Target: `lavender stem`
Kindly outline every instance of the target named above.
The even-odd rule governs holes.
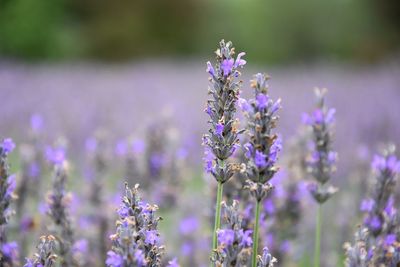
[[[257,265],[258,246],[259,236],[259,226],[260,208],[260,201],[257,200],[256,202],[255,213],[255,223],[253,235],[253,246],[252,263],[252,267],[256,267]]]

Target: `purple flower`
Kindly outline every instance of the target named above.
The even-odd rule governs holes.
[[[119,140],[121,141],[118,141],[115,148],[115,152],[118,156],[122,156],[126,155],[128,148],[127,150],[127,145],[125,141],[123,140]]]
[[[385,245],[388,246],[392,245],[395,241],[396,243],[396,240],[397,238],[395,234],[390,234],[386,236],[385,241]]]
[[[259,168],[263,168],[267,166],[266,155],[261,152],[257,150],[256,149],[254,161],[257,167]]]
[[[241,97],[238,101],[238,105],[243,112],[249,112],[251,109],[251,105],[247,102],[248,101],[242,98]]]
[[[3,149],[6,154],[10,153],[14,150],[16,146],[12,139],[11,138],[8,138],[4,139],[1,145]]]
[[[210,61],[207,62],[207,67],[206,71],[212,76],[214,77],[215,75],[215,71]]]
[[[195,217],[188,217],[186,218],[185,218],[180,222],[179,229],[182,234],[187,235],[188,235],[194,232],[198,229],[199,225],[199,222],[197,218]]]
[[[374,200],[370,199],[365,199],[363,200],[362,201],[360,207],[360,211],[365,212],[371,212],[375,204]]]
[[[256,101],[258,108],[263,109],[267,107],[269,98],[266,94],[261,93],[256,96]]]
[[[77,241],[76,241],[72,248],[73,252],[76,253],[80,253],[84,254],[88,252],[88,241],[85,239],[81,239]]]
[[[158,234],[157,230],[147,230],[145,233],[145,243],[148,244],[153,245],[158,244],[158,243],[160,239],[158,235]]]
[[[136,250],[134,256],[135,256],[135,260],[138,266],[139,267],[144,266],[146,265],[146,261],[144,252],[141,250]]]
[[[223,245],[228,246],[232,245],[234,241],[234,234],[235,234],[234,230],[230,229],[221,229],[219,230],[218,231],[218,242]]]
[[[251,144],[252,143],[246,143],[244,146],[244,147],[246,150],[245,155],[247,158],[251,158],[251,157],[253,153],[253,148]]]
[[[18,246],[17,242],[13,241],[14,242],[4,243],[1,248],[1,252],[2,252],[5,257],[6,255],[6,257],[14,260],[17,259],[18,255]]]
[[[242,238],[241,244],[245,247],[251,247],[253,242],[252,239],[252,230],[247,230],[245,231],[241,230]]]
[[[227,76],[231,73],[234,66],[234,59],[225,59],[221,64],[221,68],[223,72],[224,77],[225,76]]]
[[[379,217],[378,216],[374,216],[369,222],[369,225],[373,231],[379,231],[381,229],[382,225],[382,223]]]
[[[324,115],[322,110],[320,109],[318,109],[314,111],[312,115],[313,119],[313,122],[316,124],[322,124],[324,121]]]
[[[279,98],[271,107],[271,112],[272,114],[278,111],[281,107],[281,99]]]
[[[217,135],[222,136],[224,129],[224,125],[222,123],[218,123],[217,125],[216,123],[216,128],[215,130]]]
[[[118,254],[113,251],[108,251],[107,253],[107,257],[106,262],[105,262],[107,266],[118,267],[122,267],[124,262],[122,256]]]
[[[336,109],[332,108],[330,108],[326,114],[325,118],[325,122],[328,124],[333,123],[335,119],[335,116],[334,118],[336,111]]]
[[[16,187],[16,176],[14,175],[10,175],[8,178],[8,186],[6,191],[6,195],[4,196],[8,197],[12,197],[11,196],[14,191]]]
[[[65,160],[65,149],[60,147],[58,148],[53,148],[49,146],[48,145],[45,152],[47,160],[52,163],[58,165],[62,164]]]
[[[235,65],[235,68],[242,67],[247,63],[246,60],[245,60],[240,57],[243,57],[246,53],[244,52],[242,52],[238,54],[234,67]]]
[[[177,258],[172,259],[174,260],[169,261],[167,266],[170,267],[179,267],[179,265],[177,259]]]

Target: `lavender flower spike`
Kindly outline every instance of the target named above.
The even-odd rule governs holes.
[[[368,229],[363,227],[359,227],[355,235],[355,242],[353,246],[349,243],[345,243],[343,247],[344,247],[346,255],[345,264],[346,267],[367,267],[372,266],[369,264],[372,256],[370,251],[372,251],[369,247],[369,236]]]
[[[251,82],[251,86],[254,90],[255,95],[253,99],[249,101],[250,106],[244,114],[247,118],[248,122],[248,128],[249,142],[245,145],[246,151],[247,162],[245,171],[248,178],[246,187],[254,198],[256,202],[255,213],[255,222],[253,236],[253,247],[252,266],[256,267],[257,262],[258,246],[259,241],[258,234],[260,211],[260,203],[268,194],[273,187],[269,182],[278,170],[276,163],[278,158],[278,154],[282,148],[282,142],[279,136],[273,132],[278,120],[277,112],[280,107],[280,100],[274,102],[268,95],[268,76],[258,73]]]
[[[308,171],[315,180],[316,181],[308,185],[308,190],[318,204],[316,219],[316,227],[314,261],[314,266],[320,266],[320,247],[322,210],[321,205],[329,199],[338,189],[327,183],[336,169],[335,165],[337,157],[337,153],[332,150],[332,137],[335,109],[327,109],[325,102],[326,89],[320,89],[316,88],[315,92],[317,100],[317,107],[311,115],[305,114],[303,116],[303,122],[311,127],[313,133],[312,148],[307,162],[308,164]]]
[[[56,245],[56,239],[54,236],[50,235],[48,236],[44,236],[40,237],[40,242],[37,247],[37,251],[34,255],[33,259],[27,259],[26,263],[25,263],[24,267],[51,267],[55,266],[58,257],[55,253]]]
[[[276,258],[273,257],[269,252],[268,248],[264,247],[262,256],[258,256],[257,265],[257,267],[273,267],[275,262],[277,262]]]
[[[273,132],[279,118],[276,113],[280,107],[280,100],[275,102],[268,97],[268,86],[267,84],[268,76],[259,73],[254,76],[251,85],[255,91],[255,98],[249,101],[250,106],[245,114],[248,121],[248,128],[249,142],[245,145],[247,158],[246,171],[247,177],[249,178],[247,187],[258,203],[264,198],[273,187],[268,183],[279,169],[275,164],[278,158],[278,153],[282,148],[282,142],[279,136]]]
[[[14,192],[16,184],[15,181],[15,175],[10,175],[9,172],[8,158],[8,154],[12,152],[15,146],[14,142],[9,138],[0,143],[0,266],[14,266],[18,265],[18,247],[16,242],[7,242],[6,228],[9,218],[13,213],[10,207],[11,201],[15,197]]]
[[[310,184],[308,188],[315,201],[321,204],[328,200],[337,190],[337,188],[327,184],[333,173],[337,170],[335,165],[337,158],[337,153],[332,150],[332,140],[335,109],[329,108],[326,107],[325,98],[327,91],[326,89],[320,89],[316,88],[315,92],[317,100],[317,107],[310,115],[306,114],[303,115],[303,122],[311,127],[313,132],[313,144],[308,161],[308,170],[315,180],[315,183]]]
[[[164,247],[160,245],[160,240],[159,233],[157,229],[158,223],[161,218],[155,216],[155,211],[159,208],[155,205],[150,205],[142,202],[138,192],[139,184],[130,189],[126,183],[125,188],[125,196],[123,197],[121,205],[118,210],[119,218],[116,223],[117,227],[116,233],[110,236],[113,245],[111,250],[107,254],[106,265],[114,267],[132,266],[145,267],[143,266],[157,267],[161,266],[162,258]]]
[[[72,248],[73,244],[75,243],[74,234],[69,215],[67,203],[70,201],[70,195],[66,193],[67,169],[67,164],[65,161],[64,156],[57,156],[54,158],[49,158],[54,165],[54,169],[52,189],[47,198],[47,202],[49,207],[48,214],[54,223],[59,229],[58,233],[54,233],[57,238],[59,249],[58,253],[60,257],[62,266],[71,266],[75,261],[73,257]],[[57,155],[64,155],[64,151],[62,149],[58,149]]]
[[[216,52],[216,64],[214,68],[210,62],[207,62],[207,71],[210,75],[210,85],[208,91],[210,98],[207,102],[206,112],[210,118],[208,122],[210,125],[209,133],[205,134],[203,138],[203,143],[207,148],[208,156],[206,157],[207,171],[214,176],[218,183],[214,228],[213,235],[213,249],[217,248],[217,231],[220,227],[220,214],[223,186],[223,184],[227,181],[240,169],[240,165],[226,162],[232,155],[239,143],[238,135],[243,131],[238,131],[238,122],[235,117],[236,109],[236,104],[238,100],[241,82],[235,79],[240,76],[239,68],[241,68],[247,63],[242,58],[245,53],[239,53],[238,58],[234,59],[235,52],[231,42],[226,42],[222,40],[219,48]]]

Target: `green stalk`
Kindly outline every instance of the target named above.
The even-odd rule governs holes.
[[[316,218],[316,223],[315,240],[314,259],[314,267],[319,267],[320,265],[320,256],[321,230],[321,223],[322,217],[321,215],[322,211],[321,204],[318,204],[318,206]]]
[[[223,189],[223,184],[220,182],[218,182],[217,195],[216,205],[215,212],[215,219],[213,235],[213,245],[212,247],[214,251],[217,247],[217,230],[220,229],[220,223],[221,225],[220,219],[221,209],[221,205]]]
[[[260,201],[257,200],[256,202],[255,219],[255,223],[253,235],[253,246],[252,263],[252,267],[256,267],[257,263],[258,248],[258,244],[259,240],[258,241],[259,230],[259,226],[260,208]]]

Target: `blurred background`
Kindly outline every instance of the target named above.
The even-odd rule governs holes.
[[[330,1],[308,0],[303,1],[289,0],[284,1],[274,0],[223,0],[215,1],[203,0],[139,1],[119,0],[115,1],[97,0],[80,1],[76,0],[38,0],[1,0],[0,5],[0,53],[2,58],[10,58],[33,61],[50,60],[87,60],[122,62],[146,58],[171,57],[184,58],[208,55],[210,51],[221,38],[233,40],[238,47],[244,47],[248,53],[248,59],[262,63],[286,63],[324,59],[363,62],[374,62],[398,53],[400,33],[400,4],[395,0],[338,0]]]
[[[232,40],[237,52],[245,51],[248,63],[243,71],[243,97],[250,97],[252,93],[248,82],[256,71],[271,74],[270,93],[274,99],[281,97],[283,108],[278,128],[286,144],[302,138],[301,114],[314,108],[313,91],[314,86],[329,88],[328,105],[338,110],[334,146],[339,154],[338,170],[331,182],[342,190],[327,206],[327,216],[333,219],[324,226],[329,230],[323,242],[324,266],[339,266],[343,263],[342,242],[350,241],[356,224],[360,222],[359,202],[364,196],[371,157],[385,143],[400,144],[400,2],[395,0],[245,0],[149,0],[145,1],[119,0],[0,0],[0,138],[13,137],[20,149],[12,160],[12,170],[17,172],[24,163],[24,146],[40,139],[39,154],[48,145],[63,144],[74,167],[70,185],[83,203],[93,180],[85,180],[84,187],[79,186],[94,153],[86,146],[91,137],[104,144],[107,170],[99,173],[106,191],[103,197],[109,205],[109,234],[114,231],[115,207],[119,201],[123,180],[132,173],[131,157],[145,158],[138,162],[149,162],[139,166],[144,181],[151,176],[154,149],[158,165],[168,164],[167,176],[160,174],[145,187],[145,196],[155,202],[163,203],[160,190],[174,199],[173,204],[160,208],[165,220],[161,225],[165,243],[169,243],[168,257],[179,256],[183,266],[199,266],[208,260],[209,244],[207,237],[210,223],[214,181],[205,175],[201,168],[203,155],[200,136],[208,130],[207,117],[203,112],[207,98],[208,77],[205,71],[207,61],[215,58],[214,53],[221,39]],[[278,266],[300,266],[295,263],[304,258],[302,266],[311,266],[307,260],[314,242],[308,237],[314,230],[313,217],[314,205],[311,201],[301,213],[299,236],[287,263]],[[190,235],[192,230],[179,231],[179,221],[192,216],[198,219],[196,238]],[[184,247],[186,239],[197,244],[200,259],[191,259],[193,248]],[[296,183],[307,179],[303,172],[287,179]],[[144,143],[141,154],[129,146],[139,140]],[[34,205],[27,214],[45,225],[38,217]],[[35,248],[32,242],[24,245],[27,254]],[[175,175],[175,160],[171,155],[177,156],[179,175]],[[159,159],[160,150],[169,159],[165,161]],[[41,128],[39,137],[31,135],[37,128]],[[291,153],[284,150],[282,158],[290,157]],[[46,183],[40,190],[49,190],[50,183]],[[282,169],[290,174],[286,165],[282,162]],[[36,202],[44,202],[41,194]],[[29,232],[40,233],[36,227]],[[19,222],[13,221],[16,230]],[[49,172],[42,176],[51,177]]]

